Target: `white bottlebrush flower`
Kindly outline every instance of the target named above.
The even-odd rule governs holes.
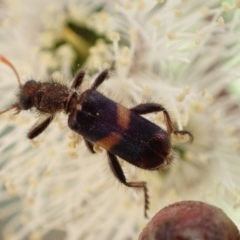
[[[98,90],[129,108],[143,102],[156,102],[162,104],[169,112],[177,130],[188,130],[194,137],[193,143],[188,142],[189,139],[172,135],[174,155],[173,163],[166,169],[155,172],[141,171],[121,161],[128,180],[147,181],[150,198],[150,216],[166,205],[181,200],[201,200],[220,206],[240,228],[239,168],[239,109],[235,100],[230,97],[227,91],[229,85],[239,78],[239,7],[239,3],[211,1],[164,0],[108,1],[51,1],[5,0],[0,3],[0,53],[13,62],[23,81],[33,78],[37,80],[46,80],[50,71],[53,79],[69,83],[74,61],[83,55],[82,68],[87,70],[86,84],[82,84],[87,88],[101,70],[115,63],[111,76]],[[135,239],[146,222],[143,213],[144,200],[142,192],[136,193],[119,184],[112,175],[107,164],[107,157],[104,150],[95,146],[97,154],[93,155],[87,150],[80,136],[72,132],[67,126],[67,116],[60,114],[44,133],[32,141],[26,139],[26,133],[36,121],[34,112],[22,112],[16,116],[9,112],[0,116],[0,218],[9,220],[4,225],[2,233],[3,239],[23,240],[27,235],[32,239],[39,239],[53,230],[63,231],[61,238],[66,240],[89,239]],[[0,63],[0,72],[1,110],[15,102],[14,94],[17,87],[17,82],[13,73],[4,65]],[[91,45],[86,35],[80,35],[69,26],[68,21],[97,35]],[[166,129],[162,114],[158,113],[143,116]]]

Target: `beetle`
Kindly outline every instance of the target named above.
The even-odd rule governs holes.
[[[162,168],[167,165],[172,161],[172,151],[170,133],[181,134],[188,134],[193,141],[193,137],[190,132],[174,130],[171,119],[167,111],[162,105],[155,103],[143,103],[129,109],[103,95],[97,89],[109,76],[109,70],[102,71],[97,77],[90,88],[79,94],[79,90],[85,76],[85,72],[81,71],[76,75],[70,88],[62,84],[53,81],[49,82],[41,82],[29,79],[26,83],[22,84],[15,68],[11,62],[3,56],[0,56],[0,61],[10,67],[14,72],[18,80],[19,88],[16,102],[8,108],[0,112],[2,114],[12,109],[18,113],[23,110],[28,110],[33,108],[46,115],[45,119],[40,123],[34,125],[28,133],[27,138],[33,139],[43,132],[49,125],[57,113],[62,111],[68,115],[68,125],[71,130],[79,134],[83,137],[85,143],[90,152],[95,153],[94,148],[94,144],[101,146],[106,150],[108,158],[108,163],[113,174],[119,182],[128,187],[142,189],[144,193],[145,205],[143,210],[146,218],[149,205],[149,199],[146,182],[141,182],[127,181],[117,156],[139,168],[147,170],[154,170]],[[167,131],[146,119],[142,115],[154,112],[163,112],[166,124]]]

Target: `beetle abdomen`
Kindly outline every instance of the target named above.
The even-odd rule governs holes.
[[[80,108],[75,110],[70,114],[68,123],[70,128],[90,141],[95,143],[101,146],[107,150],[134,165],[149,170],[158,168],[163,163],[170,152],[171,147],[168,134],[156,125],[121,105],[109,99],[97,91],[91,90],[87,90],[82,95],[80,101]]]

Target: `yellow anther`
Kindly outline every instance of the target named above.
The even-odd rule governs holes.
[[[178,18],[182,17],[182,11],[178,9],[174,9],[173,11],[176,18]]]

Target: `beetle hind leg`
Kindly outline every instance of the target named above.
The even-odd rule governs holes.
[[[191,143],[193,140],[193,136],[190,132],[182,130],[183,131],[174,130],[174,128],[172,122],[172,121],[168,112],[162,105],[155,103],[146,103],[144,104],[140,104],[130,109],[132,111],[139,115],[151,113],[156,112],[163,112],[167,128],[167,131],[170,135],[171,133],[184,135],[186,134],[189,135]]]
[[[126,178],[120,165],[118,161],[116,156],[109,152],[107,152],[109,161],[109,163],[111,170],[116,178],[123,184],[128,187],[137,188],[143,189],[144,193],[145,204],[144,209],[144,215],[147,219],[147,211],[149,208],[149,198],[148,191],[147,187],[146,182],[127,182]]]

